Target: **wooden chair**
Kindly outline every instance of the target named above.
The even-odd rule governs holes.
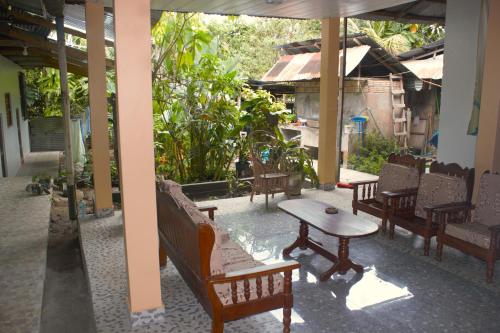
[[[390,228],[389,238],[393,239],[396,225],[408,230],[424,238],[424,255],[428,257],[430,248],[430,242],[432,237],[437,235],[438,225],[436,214],[437,209],[449,207],[455,205],[470,204],[472,195],[474,176],[474,169],[462,168],[456,163],[447,164],[432,162],[430,169],[430,173],[421,175],[418,189],[412,189],[396,192],[385,191],[381,194],[390,200],[389,218]]]
[[[437,252],[436,256],[439,261],[442,259],[443,247],[445,245],[455,248],[463,252],[487,261],[486,279],[489,284],[492,280],[495,261],[500,258],[500,200],[500,175],[497,173],[491,173],[487,171],[481,176],[476,207],[469,204],[459,205],[438,210],[438,215],[439,227],[437,237]]]
[[[387,222],[389,214],[389,201],[387,197],[382,196],[382,191],[400,191],[418,187],[420,175],[425,171],[425,160],[408,155],[391,154],[388,158],[388,162],[383,166],[378,180],[353,182],[353,198],[352,202],[353,214],[357,215],[358,210],[382,219],[382,230],[385,234],[387,227]]]
[[[288,196],[288,190],[289,174],[284,172],[280,172],[278,163],[273,162],[265,163],[252,152],[250,157],[252,163],[254,179],[252,186],[252,190],[250,200],[252,203],[254,195],[264,193],[266,201],[266,210],[268,207],[268,197],[270,193],[273,199],[276,193],[284,193]]]

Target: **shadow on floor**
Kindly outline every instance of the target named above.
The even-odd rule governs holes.
[[[49,237],[47,253],[47,263],[41,320],[41,333],[61,333],[65,332],[80,333],[92,333],[96,332],[90,294],[83,266],[79,241],[76,228],[71,226],[68,222],[64,221],[57,223],[51,222],[49,233]]]

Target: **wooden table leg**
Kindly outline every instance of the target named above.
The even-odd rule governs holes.
[[[320,275],[320,280],[325,281],[329,279],[333,274],[337,272],[342,275],[346,274],[349,269],[353,269],[357,273],[363,273],[364,271],[363,266],[356,264],[349,259],[349,238],[339,238],[338,261],[327,271]]]
[[[302,221],[300,221],[299,237],[295,240],[296,241],[283,250],[283,255],[284,257],[288,257],[293,250],[298,247],[304,251],[307,247],[307,242],[309,231],[308,225]]]

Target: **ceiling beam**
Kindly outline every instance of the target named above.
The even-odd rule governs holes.
[[[57,44],[48,40],[32,35],[20,29],[14,27],[10,27],[10,29],[0,29],[0,35],[4,35],[11,38],[27,43],[28,46],[35,47],[42,49],[48,50],[52,52],[57,53]],[[66,52],[68,58],[74,58],[79,60],[83,62],[87,62],[87,52],[83,51],[70,47],[66,46]],[[106,65],[107,69],[114,69],[114,63],[111,59],[106,59]]]
[[[405,6],[405,8],[396,14],[395,17],[400,18],[404,17],[410,10],[423,3],[426,0],[419,0]]]
[[[6,12],[13,20],[18,21],[25,23],[28,23],[41,26],[52,30],[56,29],[55,23],[51,21],[38,16],[33,15],[17,10],[10,10]],[[67,27],[64,28],[65,33],[82,38],[86,39],[86,33],[78,30]],[[114,46],[113,41],[105,40],[106,45],[111,47]]]

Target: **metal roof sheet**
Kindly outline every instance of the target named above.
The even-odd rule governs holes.
[[[443,76],[443,65],[444,55],[442,54],[435,57],[426,59],[418,60],[413,60],[403,61],[402,64],[406,67],[420,79],[424,79],[441,80]]]
[[[285,55],[281,56],[277,63],[265,74],[261,81],[268,82],[285,82],[310,80],[320,78],[321,52],[313,52],[311,53],[305,53],[290,55]],[[359,64],[367,54],[371,47],[367,45],[354,46],[356,47],[347,48],[346,67],[346,75],[350,74]],[[339,50],[339,59],[341,59],[343,55],[343,50]],[[341,73],[340,60],[339,62],[339,74]]]

